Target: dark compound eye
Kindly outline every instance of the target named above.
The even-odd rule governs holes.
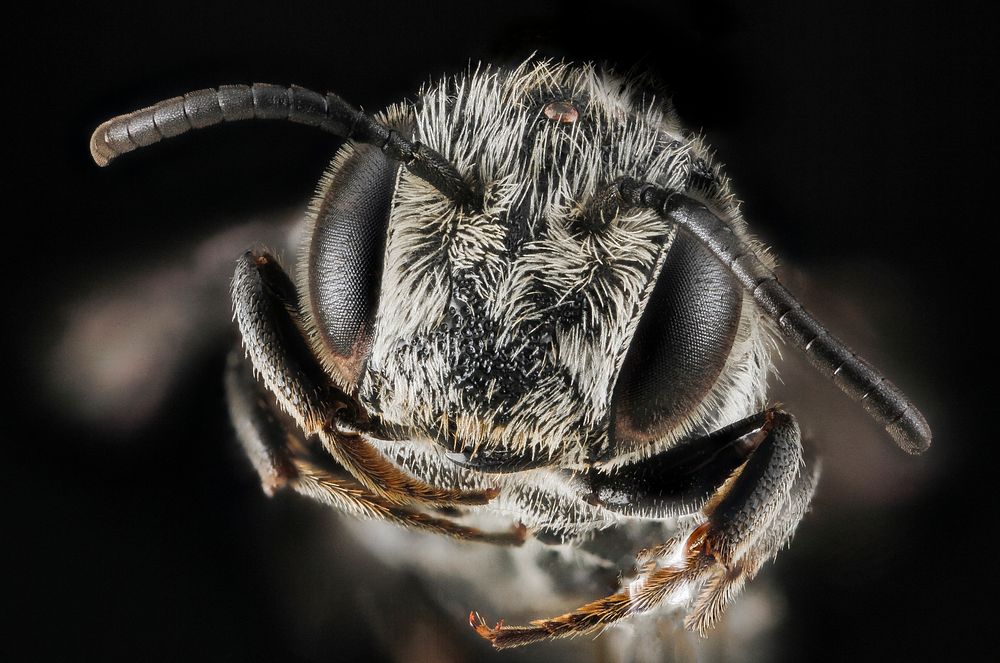
[[[579,113],[576,107],[571,103],[567,101],[554,101],[549,103],[544,107],[543,111],[546,117],[550,120],[566,124],[571,124],[577,121],[579,117]]]
[[[613,399],[612,438],[616,453],[631,450],[659,439],[691,413],[706,397],[722,370],[735,340],[740,317],[742,291],[726,268],[692,236],[679,232],[669,250],[668,256],[637,329],[620,374]]]
[[[382,273],[382,257],[397,165],[376,148],[359,145],[325,184],[313,224],[306,265],[309,311],[328,357],[349,384],[356,380],[371,339]]]

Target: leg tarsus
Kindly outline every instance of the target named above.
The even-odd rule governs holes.
[[[553,618],[534,620],[526,626],[508,626],[501,620],[492,628],[476,613],[477,620],[469,620],[472,626],[480,636],[490,641],[495,648],[503,649],[521,646],[548,639],[579,636],[603,629],[620,620],[656,607],[669,595],[696,581],[714,561],[703,549],[707,531],[701,526],[688,536],[683,558],[674,565],[650,568],[648,572],[616,593],[591,602],[575,610]]]

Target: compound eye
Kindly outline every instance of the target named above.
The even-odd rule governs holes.
[[[343,387],[355,387],[370,348],[379,294],[388,218],[397,168],[380,150],[367,146],[353,145],[348,155],[324,181],[307,245],[303,268],[306,281],[308,315],[315,325],[327,365],[333,368]]]
[[[736,337],[742,306],[742,290],[725,267],[695,239],[686,233],[678,231],[634,336],[618,379],[612,401],[611,454],[616,455],[659,440],[693,413],[710,392],[725,365]]]
[[[576,107],[570,101],[554,101],[544,105],[543,112],[548,119],[557,122],[565,124],[571,124],[576,122],[579,117],[579,113]]]

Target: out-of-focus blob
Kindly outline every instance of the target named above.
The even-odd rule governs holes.
[[[214,351],[222,352],[232,333],[229,287],[236,258],[249,248],[265,246],[290,259],[294,257],[289,250],[300,225],[292,221],[297,215],[285,214],[272,221],[257,221],[227,229],[199,242],[171,261],[158,261],[159,267],[90,285],[90,293],[63,305],[63,327],[57,333],[49,353],[46,374],[47,390],[59,411],[94,427],[126,435],[149,422],[192,370]]]

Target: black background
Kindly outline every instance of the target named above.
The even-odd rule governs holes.
[[[770,573],[787,598],[776,651],[782,659],[927,659],[972,652],[993,640],[989,602],[997,581],[991,542],[995,519],[995,350],[990,350],[997,267],[986,238],[995,224],[996,114],[991,102],[997,82],[996,23],[981,4],[897,2],[821,8],[789,1],[764,8],[727,3],[620,3],[596,8],[577,3],[324,3],[265,11],[244,3],[217,6],[108,4],[72,10],[12,9],[7,20],[7,105],[15,114],[5,125],[7,175],[6,372],[14,388],[3,426],[5,600],[11,601],[0,646],[29,657],[174,659],[201,655],[238,659],[335,660],[389,655],[355,613],[344,569],[324,570],[309,551],[326,545],[325,533],[311,530],[315,508],[293,498],[264,499],[233,444],[220,394],[222,355],[207,358],[154,422],[130,436],[77,424],[43,388],[47,342],[59,332],[66,303],[106,275],[213,228],[213,221],[298,204],[307,198],[337,141],[301,127],[264,124],[212,131],[147,150],[101,171],[88,160],[88,134],[101,120],[165,97],[221,83],[267,81],[330,89],[370,109],[410,95],[430,77],[463,69],[470,60],[514,61],[532,51],[648,68],[669,86],[684,123],[704,130],[735,183],[753,228],[789,264],[811,275],[817,308],[861,310],[866,322],[826,320],[831,327],[867,350],[923,407],[935,431],[935,446],[925,456],[889,462],[901,475],[874,475],[879,484],[903,483],[902,496],[870,503],[838,493],[851,489],[836,451],[826,464],[834,483]],[[302,605],[328,605],[325,620],[304,621],[294,611]],[[825,429],[819,444],[840,449],[839,431]],[[287,566],[303,566],[318,573],[314,585],[304,580]],[[293,600],[283,599],[285,576],[298,578]]]

